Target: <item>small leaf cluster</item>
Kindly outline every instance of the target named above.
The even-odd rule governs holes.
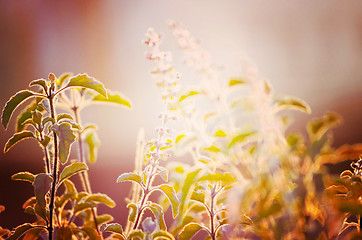
[[[97,225],[108,222],[114,219],[109,215],[97,215],[95,210],[99,202],[113,208],[115,204],[108,196],[98,193],[92,193],[87,172],[88,168],[86,161],[94,163],[99,144],[94,125],[82,126],[79,111],[83,108],[93,103],[115,103],[123,106],[130,107],[130,102],[119,94],[107,91],[103,84],[85,74],[74,76],[70,74],[64,74],[58,77],[51,73],[47,79],[38,79],[30,82],[29,86],[37,89],[33,91],[29,90],[20,91],[10,98],[4,107],[1,118],[3,126],[7,128],[12,115],[19,106],[27,100],[32,101],[17,115],[15,133],[5,144],[4,152],[8,151],[23,139],[35,139],[44,152],[44,172],[36,174],[21,172],[13,175],[11,179],[29,182],[34,186],[34,195],[23,206],[26,213],[35,215],[37,220],[33,223],[26,223],[17,227],[8,234],[8,239],[17,239],[21,237],[29,239],[48,235],[49,239],[81,239],[85,238],[96,239],[102,239]],[[75,175],[80,175],[84,191],[78,192],[75,186],[69,178]],[[72,145],[78,141],[79,159],[69,161]],[[58,195],[61,188],[66,188],[62,194]],[[57,109],[63,109],[65,112],[57,113]],[[87,147],[88,152],[83,148],[84,143]],[[81,225],[77,219],[83,219]]]

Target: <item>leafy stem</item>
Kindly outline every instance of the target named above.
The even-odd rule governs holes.
[[[53,172],[53,180],[52,184],[50,201],[49,206],[50,215],[49,220],[49,225],[48,229],[49,233],[49,240],[52,240],[53,228],[53,224],[54,204],[56,187],[58,171],[58,151],[57,134],[53,131],[54,151]],[[55,114],[53,98],[54,100],[54,93],[53,95],[51,91],[48,97],[50,105],[51,115],[52,118],[55,119]]]
[[[153,181],[156,174],[156,167],[152,166],[151,167],[151,172],[150,176],[147,181],[146,186],[141,186],[145,189],[143,189],[143,194],[141,202],[139,207],[139,211],[137,213],[135,224],[134,223],[133,229],[135,230],[138,228],[141,218],[143,212],[145,208],[145,205],[146,201],[151,193],[153,192],[153,188],[152,190],[151,185]]]

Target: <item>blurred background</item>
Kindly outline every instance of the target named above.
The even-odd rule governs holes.
[[[204,0],[104,1],[14,1],[0,0],[0,107],[17,91],[26,88],[31,80],[47,77],[50,71],[58,75],[64,72],[81,73],[85,72],[104,83],[107,88],[122,92],[132,100],[133,110],[110,106],[95,106],[84,110],[83,122],[95,122],[99,127],[99,137],[102,143],[99,150],[98,161],[89,167],[93,191],[107,194],[118,203],[115,209],[100,208],[100,213],[111,213],[117,222],[124,223],[127,217],[124,199],[128,194],[130,183],[116,184],[117,175],[132,170],[138,129],[144,128],[147,140],[157,136],[154,130],[159,124],[157,117],[162,108],[159,93],[148,71],[154,66],[145,59],[144,54],[147,49],[141,42],[148,27],[152,27],[164,36],[163,50],[173,50],[177,70],[183,73],[182,56],[165,22],[170,18],[185,24],[205,49],[209,50],[215,63],[223,67],[224,78],[236,76],[241,72],[240,57],[246,57],[254,62],[261,74],[270,80],[276,93],[296,96],[305,100],[312,108],[312,115],[294,114],[295,120],[293,128],[302,130],[309,119],[320,116],[328,110],[335,111],[344,117],[344,124],[334,130],[334,146],[362,142],[362,9],[362,1],[306,1]],[[42,153],[36,142],[30,140],[19,143],[6,154],[0,153],[0,204],[7,208],[0,216],[0,226],[10,229],[33,218],[23,212],[22,203],[32,195],[33,187],[28,183],[11,181],[10,176],[22,170],[36,173],[43,172]],[[0,127],[0,149],[13,134],[14,118],[7,131]],[[186,79],[181,77],[181,83],[196,81],[187,75]]]

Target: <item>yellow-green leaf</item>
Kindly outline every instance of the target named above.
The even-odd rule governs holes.
[[[205,148],[203,149],[211,152],[220,152],[221,150],[217,147],[213,145],[207,148]]]
[[[74,214],[76,215],[85,210],[88,209],[92,208],[96,206],[97,205],[91,202],[85,202],[83,203],[78,203],[78,204],[74,206]]]
[[[150,237],[152,238],[150,239],[159,240],[173,240],[175,239],[172,234],[166,231],[157,231],[153,233],[152,233]]]
[[[123,229],[121,225],[117,223],[110,223],[112,224],[107,224],[103,230],[105,232],[111,232],[121,234],[123,234]]]
[[[189,97],[195,95],[199,94],[199,92],[195,91],[190,91],[186,94],[181,96],[179,100],[179,102],[180,102]]]
[[[328,113],[323,116],[323,117],[315,119],[310,121],[307,126],[307,130],[312,140],[317,140],[321,138],[328,130],[336,126],[341,123],[342,119],[341,118],[338,114],[334,113]]]
[[[231,80],[230,78],[229,85],[230,87],[233,86],[240,84],[244,84],[245,82],[243,79],[239,78],[232,78]]]
[[[181,240],[189,240],[199,231],[203,228],[200,224],[196,223],[190,223],[186,225],[185,225],[183,229],[181,231],[178,239]]]
[[[136,204],[134,203],[129,203],[127,206],[127,208],[130,208],[130,212],[128,217],[128,221],[133,222],[135,222],[135,219],[138,212],[138,208]]]
[[[311,113],[311,110],[308,104],[304,101],[300,99],[294,98],[292,98],[288,97],[290,98],[285,98],[277,101],[276,104],[278,107],[299,110],[306,113]]]
[[[230,148],[235,144],[239,142],[242,142],[243,141],[248,137],[256,133],[254,132],[250,132],[248,133],[240,134],[234,137],[231,141],[228,146],[228,148]]]
[[[217,130],[219,131],[215,132],[214,136],[217,137],[226,137],[227,136],[225,132],[221,130]]]
[[[143,240],[145,236],[143,232],[140,230],[132,230],[129,235],[127,239],[130,240]]]
[[[161,184],[163,185],[158,186],[158,190],[159,189],[165,194],[169,201],[171,206],[172,214],[173,218],[174,218],[178,215],[179,211],[179,200],[173,187],[169,185],[165,184]]]
[[[183,138],[187,135],[184,134],[180,134],[182,135],[178,135],[176,138],[175,143],[177,143]]]
[[[3,109],[1,119],[2,119],[2,123],[5,129],[7,129],[8,124],[11,117],[15,109],[23,102],[27,99],[34,96],[35,94],[34,92],[27,90],[23,90],[18,92],[10,98]]]
[[[83,231],[87,234],[90,240],[102,240],[102,238],[97,232],[95,228],[87,227],[83,227],[82,230]]]
[[[99,216],[97,216],[96,220],[97,218],[97,223],[101,225],[102,224],[112,221],[113,221],[114,218],[111,215],[107,214],[103,214]]]
[[[151,203],[150,208],[155,217],[156,221],[158,222],[158,226],[159,226],[161,230],[165,230],[166,232],[167,228],[165,222],[164,216],[163,209],[159,204],[155,203]]]
[[[62,86],[65,80],[72,76],[72,74],[70,73],[64,73],[57,79],[56,80],[59,86]]]
[[[81,74],[71,78],[69,82],[66,86],[69,87],[83,87],[94,90],[105,97],[107,97],[107,95],[106,90],[103,84],[93,78],[90,77],[86,74]]]
[[[217,172],[215,173],[211,173],[203,176],[197,181],[206,181],[217,182],[221,182],[225,184],[229,184],[235,181],[235,177],[234,177],[229,173],[228,172],[224,173]]]
[[[119,176],[116,181],[117,183],[125,181],[132,181],[137,183],[141,185],[142,180],[141,176],[137,173],[133,172],[128,172],[130,173],[124,173]]]
[[[62,182],[66,179],[67,179],[72,176],[80,172],[88,170],[88,166],[84,163],[80,162],[74,162],[64,168],[61,174],[60,173],[59,181],[58,185],[62,184]]]
[[[49,191],[51,187],[51,182],[52,184],[53,179],[49,174],[41,173],[36,175],[33,183],[36,200],[40,207],[45,208],[46,206],[46,201],[45,197],[46,195]]]
[[[16,133],[6,142],[4,149],[4,153],[5,153],[12,147],[19,142],[27,138],[35,138],[34,134],[30,131],[24,130],[24,131]]]
[[[205,203],[205,193],[201,191],[194,191],[191,196],[191,200],[193,200],[203,203]]]
[[[33,86],[41,86],[45,93],[47,93],[48,86],[45,79],[39,79],[31,81],[29,85],[30,87]]]
[[[71,145],[75,141],[76,137],[74,133],[70,124],[65,122],[59,124],[55,124],[51,127],[51,131],[52,130],[57,134],[59,142],[59,157],[60,161],[64,164],[66,163],[69,157]]]
[[[62,119],[67,119],[74,120],[72,116],[68,114],[64,113],[60,113],[62,114],[58,114],[56,118],[56,122],[58,122]]]
[[[11,179],[14,180],[27,181],[31,183],[33,183],[35,178],[35,177],[32,173],[28,172],[20,172],[18,173],[17,173],[13,175],[12,175]]]
[[[112,208],[115,207],[115,202],[108,196],[106,194],[96,193],[97,194],[92,194],[89,196],[85,198],[85,202],[91,202],[102,203]]]
[[[85,137],[85,140],[87,144],[88,148],[89,158],[89,162],[94,163],[96,163],[95,162],[97,158],[97,151],[100,144],[100,141],[96,133],[96,132],[92,131],[94,132],[88,132]]]
[[[109,90],[107,93],[107,97],[104,97],[106,96],[100,94],[93,97],[93,101],[99,102],[110,103],[114,103],[120,105],[122,105],[126,107],[131,108],[131,104],[129,100],[121,94],[120,93],[112,92],[110,94]]]

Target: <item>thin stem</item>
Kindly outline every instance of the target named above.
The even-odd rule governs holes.
[[[151,174],[146,186],[146,187],[144,190],[143,195],[140,206],[140,211],[138,211],[135,223],[133,227],[133,228],[135,231],[138,227],[140,223],[141,218],[143,210],[145,209],[144,206],[145,203],[148,198],[149,194],[153,191],[150,190],[151,186],[152,183],[155,176],[155,172],[156,168],[154,166],[152,170],[151,169]]]
[[[216,233],[214,225],[214,215],[215,217],[214,207],[215,195],[216,197],[215,185],[212,189],[211,195],[210,212],[209,210],[210,216],[210,229],[211,235],[212,240],[216,240]]]
[[[79,174],[83,187],[85,191],[91,194],[92,192],[89,177],[87,170]],[[79,150],[80,160],[82,163],[86,163],[85,162],[83,151],[83,147],[82,136],[80,131],[78,131],[78,144]],[[98,226],[96,210],[95,208],[91,208],[92,215],[97,232],[100,236],[99,226]],[[75,116],[75,119],[78,124],[81,125],[81,121],[79,113],[79,109],[74,103],[74,107],[72,109]],[[73,98],[74,100],[74,95]]]
[[[52,240],[53,230],[53,224],[54,204],[55,194],[57,181],[58,173],[58,149],[57,136],[55,132],[53,132],[54,148],[54,152],[53,171],[53,179],[51,192],[51,196],[49,206],[50,215],[49,220],[49,225],[48,229],[49,235],[49,240]],[[50,103],[51,116],[54,120],[55,118],[54,105],[53,100],[53,96],[51,93],[48,98]]]
[[[46,146],[42,148],[44,149],[45,167],[46,173],[50,173],[51,169],[50,170],[50,165],[49,158]],[[41,141],[44,141],[44,137],[42,132],[40,130],[40,135]]]
[[[42,148],[44,149],[45,161],[46,169],[46,173],[50,173],[51,170],[50,167],[48,152],[46,148],[47,147]]]

